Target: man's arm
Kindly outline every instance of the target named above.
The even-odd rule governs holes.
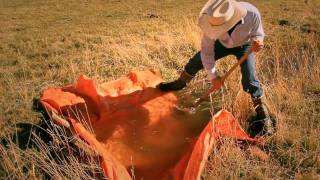
[[[254,16],[253,23],[253,28],[251,32],[250,37],[252,40],[252,49],[254,52],[258,52],[259,51],[263,48],[264,44],[264,38],[265,34],[263,29],[262,22],[260,14],[256,14],[256,16]]]
[[[207,71],[212,84],[212,88],[210,89],[218,89],[222,86],[223,82],[217,77],[215,65],[215,61],[214,44],[215,40],[209,38],[204,35],[203,35],[201,43],[201,50],[200,52],[201,56],[201,60],[204,67]]]
[[[214,56],[214,44],[215,40],[208,37],[204,35],[203,36],[201,42],[201,52],[200,50],[201,60],[203,65],[206,70],[207,71],[210,78],[211,79],[215,79],[216,77],[215,61]]]

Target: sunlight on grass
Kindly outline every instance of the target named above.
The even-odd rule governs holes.
[[[177,78],[189,58],[199,50],[201,33],[197,26],[197,16],[204,2],[163,0],[159,1],[100,1],[42,1],[38,0],[22,1],[14,1],[2,0],[0,4],[0,116],[1,138],[16,131],[15,123],[26,123],[37,124],[42,115],[32,110],[33,98],[39,98],[43,90],[49,87],[70,84],[76,80],[82,73],[100,82],[104,82],[118,78],[133,70],[143,70],[154,68],[168,81]],[[278,118],[278,130],[275,136],[267,141],[265,150],[272,158],[266,162],[250,156],[233,142],[225,143],[210,159],[203,177],[208,180],[217,177],[224,179],[258,179],[319,178],[320,170],[319,140],[320,126],[320,71],[319,40],[320,26],[319,22],[320,4],[319,0],[301,1],[264,1],[256,0],[251,2],[261,10],[266,35],[266,44],[264,50],[256,55],[257,61],[258,76],[262,83],[270,110]],[[35,136],[37,147],[22,149],[14,142],[7,139],[7,146],[0,145],[0,177],[22,179],[27,177],[42,179],[50,176],[55,179],[76,178],[101,178],[101,171],[97,157],[85,156],[91,163],[80,161],[77,147],[70,147],[69,142],[52,132],[58,145],[48,145]],[[223,90],[212,97],[213,102],[204,106],[215,112],[222,107],[232,112],[244,127],[248,126],[246,121],[253,109],[248,95],[243,92],[240,81],[239,69],[227,81]],[[192,99],[199,96],[209,85],[206,74],[202,71],[182,93]],[[218,63],[219,71],[224,72],[235,62],[235,57],[228,57]],[[64,154],[56,154],[58,158],[49,157],[50,153],[55,153],[62,143],[63,148],[71,150],[66,158]]]

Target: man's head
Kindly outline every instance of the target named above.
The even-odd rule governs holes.
[[[205,5],[201,11],[200,13],[199,20],[199,25],[205,35],[212,39],[216,39],[220,36],[225,33],[238,23],[246,14],[247,12],[239,3],[233,0],[209,0]]]

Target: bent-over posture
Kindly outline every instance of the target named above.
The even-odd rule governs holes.
[[[213,88],[218,89],[223,85],[216,73],[215,62],[216,61],[228,55],[232,55],[236,56],[238,60],[251,48],[252,51],[257,52],[263,48],[264,32],[262,24],[261,16],[257,8],[251,4],[246,2],[237,2],[233,0],[209,0],[200,12],[199,21],[199,25],[203,33],[203,36],[201,42],[201,50],[194,55],[185,66],[184,70],[178,79],[172,82],[159,84],[159,88],[164,91],[173,91],[183,89],[200,70],[204,68],[208,72]],[[264,102],[263,94],[263,90],[256,76],[255,63],[255,58],[252,52],[245,61],[241,64],[242,84],[244,90],[250,94],[257,114],[258,120],[263,123],[263,127],[262,132],[255,132],[257,133],[270,135],[274,133],[274,128],[267,108]]]

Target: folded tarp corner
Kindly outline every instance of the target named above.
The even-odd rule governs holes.
[[[220,137],[229,137],[250,142],[255,142],[241,128],[239,124],[229,112],[223,110],[217,113],[205,126],[201,128],[201,133],[195,133],[190,125],[197,126],[195,118],[190,115],[178,111],[175,107],[178,99],[174,93],[164,93],[155,88],[162,80],[153,70],[139,72],[132,72],[126,77],[105,83],[99,84],[83,75],[72,85],[60,88],[50,88],[44,91],[40,101],[50,114],[54,113],[65,119],[71,124],[71,128],[93,149],[102,157],[101,166],[109,179],[119,179],[124,180],[133,178],[129,175],[130,170],[134,170],[135,178],[152,179],[181,179],[190,180],[199,179],[211,150]]]

